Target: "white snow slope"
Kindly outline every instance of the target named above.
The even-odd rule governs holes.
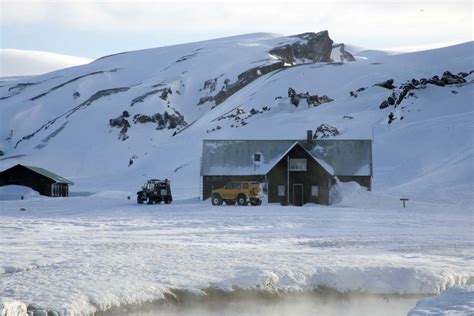
[[[429,51],[373,57],[345,63],[310,63],[298,59],[296,65],[262,75],[219,104],[202,98],[215,96],[222,87],[238,81],[238,75],[254,67],[272,64],[278,60],[267,52],[273,48],[299,39],[266,34],[252,34],[203,42],[119,54],[97,60],[89,64],[22,80],[0,82],[0,170],[18,163],[40,166],[75,181],[72,191],[95,192],[93,196],[64,199],[33,198],[29,200],[0,202],[2,254],[0,264],[5,272],[0,277],[0,295],[4,302],[17,301],[65,312],[86,313],[116,305],[155,299],[171,288],[201,289],[212,286],[223,288],[265,286],[275,289],[308,289],[323,285],[340,290],[358,290],[374,293],[436,294],[454,285],[464,286],[472,275],[472,228],[474,159],[473,74],[468,74],[474,69],[473,42]],[[306,129],[314,129],[322,123],[333,125],[341,132],[340,138],[374,138],[374,193],[360,192],[332,207],[313,206],[299,209],[267,205],[260,208],[215,208],[195,200],[199,193],[199,169],[202,140],[208,138],[296,139],[305,137]],[[170,178],[176,203],[167,208],[139,207],[124,198],[136,191],[147,178]],[[379,109],[381,103],[408,80],[441,76],[445,71],[466,73],[466,83],[441,86],[430,84],[416,90],[398,106]],[[295,108],[286,97],[289,86],[300,92],[330,96],[334,101],[310,108],[304,100]],[[152,115],[165,112],[176,117],[182,116],[188,125],[159,127],[157,123],[134,123],[134,116],[140,114]],[[122,136],[119,129],[109,125],[109,120],[119,116],[128,110],[130,127]],[[397,89],[390,90],[373,85],[392,78]],[[409,208],[401,209],[398,198],[409,197]],[[241,107],[240,121],[228,116]],[[364,87],[355,98],[348,93]],[[395,120],[388,124],[389,112],[394,114]],[[261,113],[250,115],[252,107]]]

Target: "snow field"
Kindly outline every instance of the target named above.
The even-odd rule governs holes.
[[[4,305],[12,309],[12,302],[35,303],[38,307],[71,315],[82,315],[129,304],[136,304],[163,298],[166,293],[174,289],[199,291],[210,287],[230,291],[236,288],[270,291],[308,291],[324,286],[340,292],[358,292],[378,294],[437,294],[451,287],[466,285],[473,274],[471,211],[454,207],[414,202],[404,209],[396,199],[353,189],[351,194],[346,194],[340,205],[329,207],[312,205],[300,208],[266,204],[260,207],[212,206],[208,202],[178,201],[170,205],[139,205],[125,198],[128,192],[95,195],[83,197],[47,199],[43,197],[20,201],[4,201],[0,206],[1,221],[0,238],[3,255],[0,262],[0,292]],[[346,206],[359,197],[358,207]]]

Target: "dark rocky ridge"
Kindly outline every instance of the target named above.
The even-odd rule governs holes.
[[[271,72],[293,66],[297,64],[301,61],[305,63],[328,62],[332,62],[331,55],[333,47],[333,42],[329,36],[328,31],[324,31],[316,33],[305,33],[293,36],[291,37],[301,39],[291,44],[288,44],[271,49],[268,53],[281,60],[272,64],[255,67],[247,70],[238,75],[237,81],[231,83],[229,79],[225,79],[222,89],[214,96],[210,95],[200,98],[198,105],[214,101],[215,105],[219,105],[232,95],[244,87],[258,78]],[[344,56],[347,61],[355,61],[354,57],[349,53],[344,50],[344,44],[338,44],[337,47],[339,47]],[[203,87],[205,87],[214,82],[207,80]]]
[[[285,63],[292,65],[296,64],[296,59],[300,59],[305,61],[308,60],[314,63],[317,62],[330,62],[333,42],[330,38],[327,30],[316,33],[305,33],[292,36],[292,37],[304,40],[274,48],[268,52]]]

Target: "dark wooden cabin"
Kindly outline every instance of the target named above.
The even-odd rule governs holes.
[[[53,197],[65,197],[69,195],[69,186],[74,183],[64,178],[42,168],[18,164],[10,168],[0,172],[0,186],[11,185],[17,185],[29,187],[43,195]]]
[[[271,203],[290,204],[296,206],[301,206],[307,203],[314,203],[328,205],[330,204],[330,191],[331,187],[334,182],[332,168],[323,162],[312,156],[300,143],[295,143],[277,162],[273,167],[271,167],[266,175],[268,202]]]
[[[213,189],[222,188],[227,182],[247,180],[257,181],[264,183],[269,203],[278,203],[296,205],[301,205],[307,203],[330,204],[330,191],[336,176],[341,182],[354,181],[370,190],[372,175],[372,145],[371,140],[314,140],[309,134],[307,140],[204,140],[201,167],[201,195],[203,200],[210,197]]]

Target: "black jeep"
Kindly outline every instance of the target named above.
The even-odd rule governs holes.
[[[137,192],[137,201],[140,205],[147,201],[147,204],[159,203],[163,201],[166,204],[170,204],[172,201],[172,197],[171,193],[170,182],[168,179],[162,180],[154,179],[150,179],[142,186],[142,190]]]

